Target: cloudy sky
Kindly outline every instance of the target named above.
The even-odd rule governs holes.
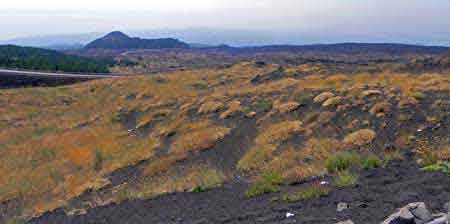
[[[201,28],[255,30],[271,33],[279,32],[296,34],[292,38],[304,37],[311,41],[316,38],[317,42],[335,42],[350,41],[373,42],[396,42],[450,45],[450,0],[444,0],[127,0],[123,1],[101,0],[15,0],[2,2],[0,10],[0,39],[8,39],[17,37],[37,35],[100,32],[105,32],[113,30],[147,30],[165,28],[176,29]]]

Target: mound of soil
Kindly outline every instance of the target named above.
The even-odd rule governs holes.
[[[439,212],[444,204],[450,200],[450,177],[442,173],[429,173],[420,171],[412,158],[402,162],[394,162],[387,168],[380,168],[362,172],[358,183],[355,187],[333,190],[328,196],[296,203],[289,203],[273,200],[281,195],[276,193],[254,198],[245,198],[245,191],[249,185],[245,183],[234,183],[202,193],[177,193],[159,197],[155,199],[126,201],[120,204],[114,204],[89,210],[86,214],[77,216],[68,216],[61,210],[46,214],[29,222],[33,224],[71,224],[79,223],[114,224],[131,223],[135,224],[144,223],[178,224],[221,223],[292,223],[313,224],[334,223],[345,220],[350,219],[357,223],[379,223],[385,218],[407,203],[421,201],[426,203],[433,212]],[[341,212],[335,211],[339,202],[349,203],[349,208]],[[302,188],[307,183],[294,186],[284,186],[282,192]],[[286,218],[286,212],[296,214],[292,217]]]

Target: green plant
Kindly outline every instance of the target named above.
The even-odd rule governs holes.
[[[350,171],[341,171],[343,172],[338,173],[338,175],[334,177],[333,182],[334,185],[338,187],[348,187],[356,185],[359,177],[357,174],[349,172]]]
[[[194,193],[200,193],[208,191],[207,190],[207,189],[201,186],[199,186],[195,187],[192,191]]]
[[[247,106],[243,106],[245,107],[242,107],[242,111],[241,109],[242,113],[247,114],[251,112],[252,112],[252,108]]]
[[[51,160],[55,159],[56,155],[55,151],[51,149],[45,148],[40,151],[41,155],[41,158],[45,161],[53,161]]]
[[[264,100],[261,100],[259,101],[252,106],[257,110],[265,111],[269,111],[272,107],[272,103],[268,101]]]
[[[279,187],[275,185],[269,183],[263,182],[257,182],[248,189],[245,193],[247,197],[254,197],[269,193],[277,192],[279,191]]]
[[[368,170],[380,167],[382,164],[382,163],[381,159],[377,156],[372,154],[367,157],[363,159],[362,164],[363,168],[367,170]]]
[[[404,158],[399,150],[394,150],[396,151],[389,152],[384,155],[383,162],[383,167],[387,167],[392,161],[398,160],[402,160]]]
[[[426,150],[422,155],[422,164],[423,166],[427,166],[435,164],[438,160],[437,154],[430,150]]]
[[[417,100],[422,100],[427,97],[426,96],[424,93],[420,92],[414,92],[410,93],[410,96]]]
[[[7,221],[6,220],[6,224],[25,224],[26,222],[25,220],[17,218],[12,218],[14,219],[11,219]]]
[[[325,165],[328,172],[330,173],[334,173],[336,172],[345,170],[351,167],[351,166],[355,166],[360,165],[361,161],[361,159],[358,154],[357,154],[353,152],[347,152],[343,153],[339,153],[335,155],[331,155],[326,161]]]
[[[442,172],[446,174],[450,174],[450,163],[445,163],[443,164],[437,164],[429,165],[420,169],[423,171],[428,172]]]
[[[292,203],[305,200],[326,196],[330,193],[330,189],[326,187],[318,185],[314,185],[300,190],[292,194],[285,194],[282,196],[282,200],[289,203]]]
[[[261,179],[251,186],[245,193],[247,197],[253,197],[265,194],[267,193],[278,192],[279,190],[278,184],[282,183],[282,176],[280,173],[273,171],[266,171],[261,175]]]
[[[262,174],[262,180],[265,182],[273,184],[281,184],[283,180],[281,173],[274,171],[267,171]]]
[[[314,96],[310,93],[300,93],[294,96],[294,100],[300,103],[301,104],[306,104],[311,101],[312,101],[312,100]]]
[[[103,165],[103,159],[104,161],[103,156],[101,150],[97,149],[95,150],[94,165],[94,170],[98,171],[102,169]]]
[[[208,83],[208,82],[201,80],[199,81],[195,82],[197,83],[192,84],[193,87],[198,90],[203,90],[208,89],[209,84]]]

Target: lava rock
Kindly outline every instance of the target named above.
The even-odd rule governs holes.
[[[432,215],[428,210],[423,202],[418,202],[414,203],[411,203],[406,206],[402,208],[400,208],[398,212],[388,217],[382,224],[426,224],[433,220],[433,216]]]
[[[349,205],[347,203],[341,202],[337,204],[337,212],[341,212],[349,208]]]

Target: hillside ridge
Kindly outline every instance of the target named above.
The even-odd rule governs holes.
[[[171,38],[147,39],[143,39],[135,37],[130,37],[122,32],[118,31],[114,31],[101,38],[95,40],[91,42],[84,47],[87,49],[156,49],[179,48],[189,48],[189,45],[177,39]]]

